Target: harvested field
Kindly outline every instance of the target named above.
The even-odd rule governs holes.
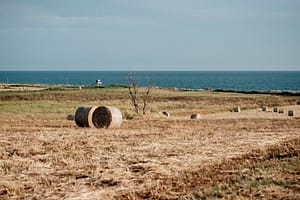
[[[230,199],[242,198],[269,199],[276,197],[284,199],[299,199],[300,195],[300,114],[299,105],[295,105],[297,97],[285,96],[224,93],[213,93],[208,91],[190,92],[170,91],[158,88],[154,91],[147,116],[135,116],[126,89],[100,89],[60,92],[26,93],[26,99],[21,98],[22,94],[0,94],[0,169],[0,199],[18,198],[33,199],[189,199],[221,198]],[[74,113],[78,105],[100,105],[116,106],[123,111],[131,114],[133,119],[124,120],[121,127],[112,129],[80,128],[73,122],[66,119],[67,114]],[[263,112],[259,110],[262,105],[273,106],[295,110],[296,115],[292,117],[282,114],[270,112]],[[201,113],[201,120],[190,120],[191,113]],[[240,113],[230,112],[230,108],[239,105],[243,108]],[[170,112],[170,117],[166,118],[159,113],[162,109]]]

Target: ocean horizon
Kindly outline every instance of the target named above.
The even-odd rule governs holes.
[[[104,85],[121,84],[127,84],[128,75],[133,75],[140,81],[140,85],[144,86],[148,84],[149,78],[154,84],[152,85],[159,87],[176,88],[205,89],[209,88],[214,89],[250,90],[285,90],[300,91],[300,71],[0,71],[0,82],[4,83],[37,84],[60,84],[83,85],[94,85],[96,80],[101,80]]]

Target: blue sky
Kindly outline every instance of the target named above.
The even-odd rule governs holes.
[[[7,0],[0,0],[0,70],[146,70],[300,70],[300,0],[295,0],[134,0]]]

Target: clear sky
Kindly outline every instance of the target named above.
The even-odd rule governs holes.
[[[0,0],[0,70],[145,70],[300,70],[300,0]]]

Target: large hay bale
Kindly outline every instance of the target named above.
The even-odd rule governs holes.
[[[100,106],[93,110],[92,117],[92,121],[94,126],[98,128],[117,128],[121,126],[122,122],[122,114],[120,110],[118,108],[109,106]]]
[[[93,122],[93,117],[94,111],[99,107],[97,106],[92,106],[89,111],[88,116],[88,121],[89,127],[90,127],[94,128],[95,126]]]
[[[294,116],[295,115],[295,111],[293,110],[288,110],[288,116]]]
[[[88,118],[90,110],[91,110],[92,106],[81,106],[79,107],[78,107],[75,113],[75,121],[78,126],[83,127],[90,127],[91,124],[92,126],[92,121],[89,122]]]
[[[234,107],[233,110],[233,112],[241,112],[241,111],[240,107]]]
[[[192,114],[190,118],[193,119],[199,119],[200,118],[200,114]]]

